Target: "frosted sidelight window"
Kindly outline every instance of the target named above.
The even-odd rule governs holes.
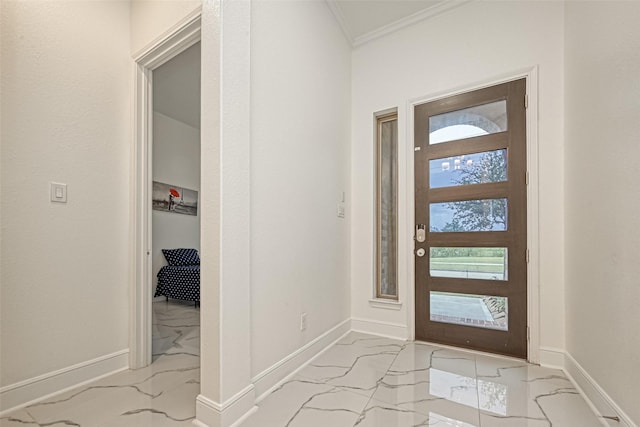
[[[398,160],[398,128],[397,113],[377,117],[376,160],[376,277],[376,298],[398,299],[397,278],[397,206]]]

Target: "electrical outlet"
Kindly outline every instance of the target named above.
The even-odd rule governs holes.
[[[303,331],[307,329],[307,313],[302,313],[300,319],[300,330]]]

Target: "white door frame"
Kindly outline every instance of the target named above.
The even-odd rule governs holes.
[[[132,231],[132,265],[130,304],[129,365],[132,370],[148,366],[152,360],[152,259],[151,255],[152,239],[151,193],[152,189],[152,128],[153,118],[152,71],[201,40],[201,12],[199,8],[190,14],[168,32],[134,56],[135,77],[134,100],[134,140],[132,158],[133,193],[132,203],[134,207],[131,220]]]
[[[538,143],[538,66],[518,71],[477,83],[407,101],[407,120],[406,175],[407,201],[406,207],[407,236],[414,236],[415,198],[414,171],[414,110],[416,105],[467,92],[519,79],[526,78],[526,89],[528,97],[528,106],[526,113],[527,172],[528,176],[527,195],[527,245],[529,252],[529,262],[527,266],[527,323],[529,330],[528,355],[527,360],[532,363],[540,363],[539,268],[539,198]],[[407,319],[409,340],[415,340],[415,271],[414,242],[410,238],[407,258],[408,296]]]

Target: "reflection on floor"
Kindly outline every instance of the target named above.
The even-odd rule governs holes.
[[[33,425],[40,426],[160,427],[165,426],[191,426],[195,415],[195,400],[200,390],[200,343],[199,310],[190,303],[173,301],[153,303],[153,363],[149,367],[134,371],[125,371],[50,399],[29,406],[0,419],[0,427],[7,427]]]
[[[594,427],[603,425],[562,372],[528,364],[521,361],[469,353],[420,343],[412,343],[357,333],[350,333],[260,402],[257,410],[240,427],[414,427],[418,426],[485,427]],[[0,420],[1,427],[32,425],[47,426],[191,426],[195,413],[195,399],[199,391],[199,342],[198,311],[192,306],[171,302],[154,304],[156,338],[154,342],[155,362],[148,368],[120,373],[92,384],[28,407]]]
[[[463,352],[420,343],[410,343],[357,333],[351,333],[274,391],[258,404],[259,410],[247,419],[240,427],[351,427],[356,426],[397,427],[436,426],[467,427],[471,426],[494,427],[594,427],[603,425],[562,372],[525,363],[521,361]]]
[[[182,354],[200,358],[200,312],[199,308],[195,308],[193,302],[186,302],[175,300],[170,300],[166,302],[162,301],[153,303],[153,329],[152,333],[153,339],[152,348],[153,360],[154,362],[161,357],[171,355]]]

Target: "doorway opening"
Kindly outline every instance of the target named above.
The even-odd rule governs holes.
[[[154,268],[154,257],[158,268],[158,253],[154,254],[153,217],[155,212],[152,208],[154,184],[154,133],[159,133],[161,137],[161,144],[167,145],[171,142],[177,144],[184,142],[175,122],[188,120],[181,116],[168,120],[166,112],[154,112],[154,74],[161,73],[161,67],[199,43],[201,35],[201,13],[198,9],[172,30],[135,58],[135,146],[133,163],[134,183],[132,226],[134,231],[132,251],[134,255],[130,316],[130,369],[141,369],[151,364],[154,352],[153,333],[153,302],[157,281]],[[188,217],[175,211],[180,203],[180,210],[193,202],[193,195],[199,188],[199,179],[197,184],[183,177],[174,175],[162,179],[166,181],[177,180],[166,185],[180,187],[172,189],[179,195],[171,194],[169,210],[159,213],[178,217]],[[191,223],[199,217],[199,213],[190,217]],[[174,166],[173,162],[169,161],[170,166],[155,169],[168,169]],[[185,133],[189,126],[185,125],[180,129]],[[200,169],[200,158],[194,161]],[[154,121],[158,113],[164,116]],[[193,193],[181,191],[183,187]],[[191,79],[197,79],[199,84],[199,77],[192,76]],[[200,114],[198,101],[198,119]],[[186,220],[178,218],[177,222]],[[184,249],[172,247],[167,249]],[[180,331],[182,337],[185,331]],[[179,92],[185,88],[178,88]],[[190,139],[193,143],[193,134]]]
[[[196,43],[159,67],[153,70],[152,89],[153,98],[152,149],[152,214],[152,249],[151,253],[153,294],[154,298],[152,314],[152,360],[179,354],[199,359],[200,351],[200,317],[199,313],[200,295],[200,212],[199,208],[200,180],[200,84],[201,54],[200,43]],[[185,362],[190,366],[195,362],[187,357]]]
[[[525,358],[528,351],[527,320],[527,205],[526,168],[527,164],[526,129],[526,79],[506,83],[417,105],[415,111],[415,227],[427,233],[417,233],[415,269],[415,323],[416,339],[424,340]]]

